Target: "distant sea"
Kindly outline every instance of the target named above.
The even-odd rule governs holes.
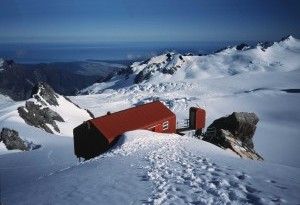
[[[115,42],[113,43],[0,43],[0,58],[8,59],[12,59],[16,62],[20,63],[65,62],[75,61],[94,60],[112,61],[121,60],[141,60],[165,52],[173,51],[183,53],[191,52],[197,54],[206,54],[230,45],[235,45],[241,42],[130,42]]]

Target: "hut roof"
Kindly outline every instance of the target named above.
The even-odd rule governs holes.
[[[100,117],[90,120],[91,123],[107,138],[110,143],[118,136],[122,134],[127,131],[138,129],[141,129],[153,126],[159,122],[165,119],[176,117],[174,113],[170,110],[162,103],[159,101],[148,103],[124,110]]]

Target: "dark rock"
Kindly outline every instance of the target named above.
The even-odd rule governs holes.
[[[12,150],[16,149],[24,151],[28,151],[29,149],[26,145],[24,141],[20,138],[18,133],[17,131],[6,128],[3,128],[0,134],[0,141],[4,141],[3,142],[8,150]]]
[[[272,46],[274,43],[266,41],[267,42],[261,42],[257,45],[261,46],[261,50],[264,51],[268,48]]]
[[[190,52],[183,54],[186,56],[192,56],[196,55]]]
[[[136,76],[134,80],[134,83],[137,84],[143,82],[145,80],[151,79],[150,78],[152,75],[152,71],[147,70],[147,68],[143,69],[145,70],[139,72]]]
[[[60,94],[67,95],[75,95],[79,91],[91,85],[101,78],[105,78],[109,75],[121,69],[120,67],[108,64],[103,65],[97,62],[89,63],[91,62],[64,62],[50,63],[28,64],[24,64],[16,63],[12,61],[4,60],[1,68],[0,77],[0,93],[8,96],[15,101],[31,99],[32,89],[38,82],[46,82],[56,91]],[[132,62],[123,62],[128,65]]]
[[[39,82],[38,84],[34,86],[32,90],[31,97],[35,98],[36,99],[41,102],[42,102],[42,98],[44,100],[50,105],[58,106],[58,104],[57,100],[58,96],[50,86],[46,83]]]
[[[283,39],[282,37],[280,41],[282,41],[280,42],[288,40],[294,37],[291,35],[286,35],[288,36],[284,36]]]
[[[46,108],[42,108],[42,106],[34,103],[35,102],[30,101],[26,101],[25,106],[18,107],[18,111],[21,118],[23,118],[26,123],[30,125],[35,127],[44,129],[46,132],[54,134],[53,133],[53,131],[49,128],[47,124],[48,124],[52,125],[55,131],[60,132],[60,131],[55,121],[64,122],[64,120],[59,114],[47,107]]]
[[[16,149],[24,151],[34,150],[39,148],[42,146],[40,145],[34,144],[33,142],[29,142],[20,138],[18,132],[14,130],[6,128],[3,128],[0,134],[0,143],[2,140],[8,150],[14,150]]]
[[[167,61],[171,61],[173,56],[171,53],[167,53],[166,55],[167,59]]]
[[[241,157],[244,158],[246,158],[254,160],[263,160],[263,159],[259,154],[255,152],[255,150],[243,145],[240,140],[236,139],[234,135],[233,137],[233,134],[227,130],[225,130],[221,129],[218,133],[217,138],[219,138],[219,146],[225,149],[230,149],[235,153]]]
[[[248,44],[243,43],[241,44],[236,46],[236,49],[240,51],[245,49],[250,46],[246,45]]]
[[[80,109],[82,109],[68,98],[63,96],[59,96],[48,84],[44,83],[38,83],[34,88],[32,92],[32,97],[35,99],[31,100],[31,99],[25,102],[25,106],[18,107],[18,111],[19,115],[28,125],[43,129],[47,132],[53,134],[53,128],[57,132],[61,132],[56,122],[64,122],[64,120],[60,114],[51,109],[51,106],[59,106],[57,99],[60,97],[65,99],[76,106]],[[94,118],[94,115],[88,110],[86,110],[91,117]]]
[[[300,89],[283,89],[280,91],[283,91],[287,93],[300,93]]]
[[[105,77],[100,76],[95,82],[96,83],[100,83],[104,82],[105,78]]]
[[[8,69],[15,65],[15,64],[14,60],[10,59],[11,60],[4,60],[2,66],[3,67],[7,69]]]
[[[135,76],[134,83],[137,84],[143,81],[144,79],[143,71],[141,71]]]
[[[135,76],[134,83],[137,84],[149,79],[153,76],[154,73],[159,72],[164,74],[168,74],[173,75],[180,67],[180,65],[173,65],[174,53],[168,53],[164,55],[168,58],[164,61],[156,63],[152,63],[145,66],[146,67]],[[182,61],[184,62],[185,61],[182,55],[177,55],[181,62]]]
[[[115,76],[118,75],[122,75],[122,71],[120,70],[119,72],[115,72],[111,73],[105,77],[102,77],[102,76],[96,81],[94,82],[97,83],[101,83],[106,82],[110,80]]]
[[[225,117],[220,118],[214,121],[207,129],[208,130],[203,139],[225,149],[229,148],[230,149],[237,153],[241,156],[241,152],[245,156],[252,159],[262,159],[262,157],[257,154],[254,150],[254,145],[252,139],[255,133],[256,127],[257,122],[258,123],[259,119],[255,113],[239,112],[235,112],[230,115]],[[246,150],[245,153],[241,150]]]
[[[226,117],[223,117],[214,121],[208,128],[212,128],[213,126],[217,131],[221,130],[221,129],[230,131],[234,136],[242,141],[242,143],[251,148],[254,148],[253,144],[251,140],[254,134],[255,134],[256,126],[259,120],[256,114],[254,113],[239,112],[235,112],[230,115]]]
[[[171,67],[167,68],[165,67],[161,70],[163,74],[169,74],[173,75],[177,70],[177,67]]]
[[[128,76],[133,73],[133,71],[131,67],[130,66],[126,67],[128,68],[122,69],[116,73],[118,74],[116,75],[123,75]]]

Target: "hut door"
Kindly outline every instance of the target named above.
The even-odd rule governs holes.
[[[189,126],[191,129],[195,129],[196,125],[195,127],[196,121],[196,114],[195,110],[192,110],[191,108],[190,113]]]

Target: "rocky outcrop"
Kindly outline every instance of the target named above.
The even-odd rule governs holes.
[[[59,106],[57,99],[59,97],[49,85],[45,83],[39,83],[32,89],[32,98],[35,100],[29,100],[25,102],[25,106],[18,107],[18,112],[21,118],[23,118],[26,123],[37,128],[41,128],[47,132],[52,134],[54,133],[50,127],[51,125],[56,132],[60,132],[60,130],[56,123],[56,121],[60,122],[64,122],[64,119],[56,112],[51,109],[50,106]]]
[[[239,112],[235,112],[231,114],[231,115],[217,119],[207,128],[207,132],[203,138],[203,140],[207,141],[225,149],[230,149],[241,157],[260,160],[264,160],[254,149],[254,145],[252,139],[255,133],[256,127],[257,122],[258,123],[259,119],[255,113]]]
[[[6,60],[0,59],[0,67],[2,67],[6,69],[8,69],[14,66],[15,64],[15,63],[12,59],[8,60]]]
[[[72,120],[65,111],[73,107],[74,113],[81,113],[85,118],[87,113],[92,119],[94,116],[89,110],[85,110],[81,108],[75,104],[69,99],[56,93],[47,83],[41,82],[34,86],[32,93],[32,98],[26,101],[24,106],[18,107],[18,111],[19,115],[28,125],[43,129],[45,131],[52,134],[56,133],[62,133],[61,128],[59,122],[65,122],[65,118],[68,124]]]
[[[154,74],[155,73],[160,72],[160,73],[173,75],[181,66],[185,61],[182,55],[173,53],[168,53],[160,56],[160,59],[153,61],[153,58],[150,59],[138,65],[143,67],[143,69],[135,76],[134,83],[136,83],[137,84],[150,79]]]
[[[262,42],[258,43],[258,45],[262,51],[265,51],[275,43],[271,42],[265,41],[267,42]]]
[[[53,132],[49,126],[50,125],[53,127],[56,132],[60,132],[60,131],[55,121],[64,122],[64,120],[59,114],[52,110],[48,107],[43,108],[42,106],[31,101],[26,101],[25,106],[22,106],[18,108],[19,115],[23,118],[26,123],[30,125],[35,127],[44,129],[46,132],[54,134],[53,133]]]
[[[139,83],[143,82],[145,80],[151,79],[149,78],[151,77],[153,72],[152,71],[148,72],[143,70],[144,71],[140,71],[136,76],[134,80],[134,83],[138,84]]]
[[[247,45],[248,44],[243,43],[238,45],[237,44],[236,49],[240,51],[245,50],[251,47]]]
[[[58,104],[57,100],[58,96],[54,91],[47,83],[40,82],[34,86],[32,90],[31,97],[35,98],[36,99],[45,105],[45,104],[43,101],[43,100],[47,102],[50,105],[58,106]]]
[[[17,149],[25,151],[27,151],[27,148],[24,142],[19,136],[17,131],[8,129],[7,128],[3,128],[0,135],[0,141],[2,141],[5,145],[8,150],[12,150]]]
[[[18,132],[14,130],[6,128],[3,128],[0,134],[0,141],[1,143],[2,141],[8,150],[13,150],[17,149],[18,150],[27,151],[37,149],[41,147],[40,145],[37,145],[31,142],[29,142],[22,140],[19,136]]]
[[[47,82],[57,93],[64,95],[74,95],[79,91],[93,84],[100,78],[105,78],[109,75],[123,68],[119,64],[98,62],[90,62],[86,61],[82,62],[58,62],[50,63],[28,64],[23,64],[17,63],[12,60],[0,60],[0,93],[8,96],[15,101],[28,100],[31,96],[32,88],[39,82]],[[123,61],[128,65],[132,62]]]

